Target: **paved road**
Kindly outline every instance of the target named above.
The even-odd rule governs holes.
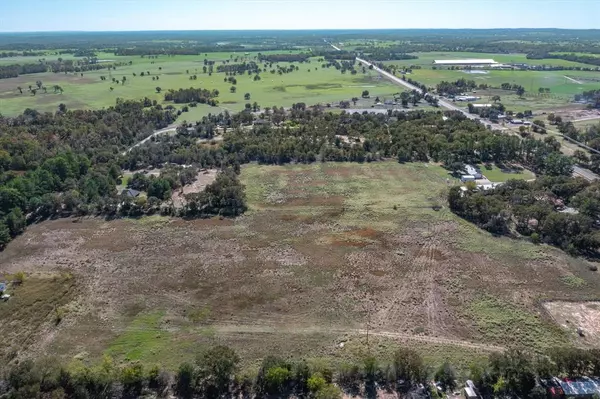
[[[122,155],[126,155],[129,152],[134,148],[139,146],[145,143],[155,136],[177,130],[177,126],[172,125],[168,126],[168,127],[154,131],[151,135],[130,147],[127,151],[123,152]]]
[[[494,124],[487,120],[478,116],[478,115],[468,113],[466,110],[455,105],[451,102],[442,99],[438,99],[439,104],[440,106],[449,110],[456,111],[460,112],[468,118],[474,120],[478,120],[485,125],[491,125],[495,129],[502,130],[505,128],[500,125]],[[411,90],[415,90],[422,94],[424,92],[421,89],[381,69],[369,62],[363,59],[357,57],[356,60],[368,67],[373,66],[373,70],[374,70],[387,78],[400,85],[402,85]]]

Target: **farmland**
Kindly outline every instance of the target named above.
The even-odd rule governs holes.
[[[600,72],[594,71],[561,70],[555,71],[503,70],[476,70],[472,73],[462,70],[432,69],[433,60],[441,59],[491,58],[500,63],[523,63],[531,65],[561,66],[568,67],[591,67],[589,65],[556,59],[527,59],[524,54],[492,54],[449,52],[430,52],[426,53],[415,53],[417,60],[387,61],[383,64],[407,67],[412,66],[421,66],[421,69],[413,69],[410,78],[432,87],[442,81],[455,81],[459,79],[473,80],[478,84],[486,84],[497,88],[503,83],[509,83],[523,86],[527,93],[522,99],[513,92],[501,90],[480,90],[477,95],[481,97],[480,103],[490,103],[493,96],[500,95],[502,102],[509,109],[517,111],[529,110],[551,110],[566,107],[572,100],[574,95],[589,90],[600,89]],[[550,94],[538,95],[539,87],[550,88]]]
[[[98,59],[118,63],[133,64],[121,66],[110,72],[105,69],[78,74],[46,73],[20,76],[16,78],[0,79],[0,108],[4,115],[17,115],[27,108],[34,108],[40,111],[55,111],[62,102],[70,109],[86,108],[95,109],[114,105],[116,98],[131,99],[149,98],[165,104],[163,95],[155,90],[159,86],[163,91],[191,87],[219,90],[219,107],[199,106],[191,109],[189,114],[184,115],[183,119],[196,120],[210,112],[214,114],[226,110],[234,112],[243,110],[246,103],[256,102],[262,107],[282,106],[289,107],[294,103],[303,102],[310,105],[347,100],[360,96],[363,90],[369,90],[373,96],[388,96],[399,91],[398,87],[380,78],[375,73],[344,74],[332,67],[323,69],[317,57],[313,57],[310,63],[296,63],[300,70],[282,75],[263,72],[261,81],[253,81],[254,76],[237,76],[237,93],[229,92],[232,84],[224,81],[225,73],[216,73],[216,66],[239,57],[238,62],[254,61],[258,52],[248,53],[209,53],[193,56],[182,55],[174,56],[161,56],[157,59],[142,58],[138,56],[116,56],[111,53],[97,53]],[[40,79],[48,89],[58,84],[64,89],[64,93],[55,93],[50,89],[47,94],[40,91],[34,97],[25,90]],[[204,59],[215,61],[215,72],[210,76],[203,72]],[[19,59],[0,59],[0,63],[16,63],[27,56]],[[113,83],[109,77],[120,79],[126,77],[126,84]],[[291,63],[281,62],[273,65],[288,67]],[[48,56],[47,61],[54,60],[59,56]],[[250,93],[250,100],[245,100],[244,93]],[[24,88],[24,94],[19,94],[18,87]],[[191,75],[197,75],[197,80],[189,80]],[[100,76],[107,76],[107,81],[101,81]],[[142,72],[151,72],[146,76],[140,76]],[[152,77],[159,77],[155,82]],[[28,57],[30,62],[35,61]]]
[[[117,360],[138,360],[173,367],[202,348],[220,342],[236,349],[248,368],[267,353],[337,361],[361,357],[367,348],[364,333],[369,328],[372,348],[386,356],[394,346],[410,343],[435,363],[448,359],[461,366],[472,357],[517,343],[538,350],[575,341],[574,331],[557,326],[540,305],[541,300],[584,300],[596,298],[600,282],[584,260],[572,258],[557,250],[507,238],[494,237],[461,220],[446,209],[447,176],[445,170],[433,164],[382,162],[369,164],[330,163],[289,166],[246,165],[242,170],[250,211],[238,219],[183,220],[158,217],[109,221],[94,218],[53,220],[29,227],[26,233],[14,240],[0,255],[3,275],[25,270],[28,279],[16,290],[9,307],[0,307],[3,326],[19,325],[20,335],[9,335],[1,354],[6,360],[18,350],[22,354],[50,353],[68,361],[74,357],[94,361],[107,353]],[[32,301],[49,311],[42,313],[12,311]],[[27,296],[28,289],[37,293],[35,298]],[[574,287],[572,280],[585,282]]]

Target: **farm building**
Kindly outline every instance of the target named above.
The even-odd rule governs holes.
[[[466,175],[471,175],[475,177],[475,179],[480,179],[483,177],[480,170],[476,167],[472,165],[468,164],[465,166]]]
[[[457,101],[476,101],[480,99],[480,97],[474,96],[462,95],[464,96],[456,96],[455,99]]]
[[[492,106],[492,104],[473,104],[473,107],[476,108],[491,108]]]
[[[455,60],[434,60],[433,64],[439,66],[489,66],[499,64],[495,60],[491,59],[459,59]]]

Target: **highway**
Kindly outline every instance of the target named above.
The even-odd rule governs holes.
[[[456,111],[460,112],[468,118],[474,120],[478,120],[485,125],[492,125],[493,129],[504,130],[504,127],[500,125],[494,124],[487,120],[478,116],[478,115],[468,113],[466,110],[455,105],[451,102],[438,98],[439,105],[442,107],[452,111]],[[389,79],[398,84],[402,85],[411,90],[415,90],[422,94],[424,92],[419,88],[381,69],[369,62],[363,59],[357,57],[356,60],[366,66],[370,68],[372,66],[374,70]]]
[[[491,123],[490,121],[473,114],[469,114],[466,110],[458,107],[450,102],[440,99],[439,100],[439,104],[440,106],[449,110],[456,111],[463,113],[467,118],[480,121],[483,125],[491,125],[493,129],[501,130],[503,131],[508,129],[498,124]],[[381,69],[369,62],[363,59],[357,57],[356,60],[366,66],[374,70],[390,80],[411,90],[417,90],[418,92],[423,93],[421,89],[387,72]],[[573,175],[576,176],[582,177],[589,181],[600,180],[600,176],[590,171],[590,170],[575,166],[573,170]],[[560,136],[564,137],[562,134],[558,133]],[[546,130],[550,130],[547,127]]]

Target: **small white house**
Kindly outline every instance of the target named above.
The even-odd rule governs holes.
[[[471,175],[462,175],[461,177],[461,181],[464,182],[474,181],[476,180],[475,176]]]

